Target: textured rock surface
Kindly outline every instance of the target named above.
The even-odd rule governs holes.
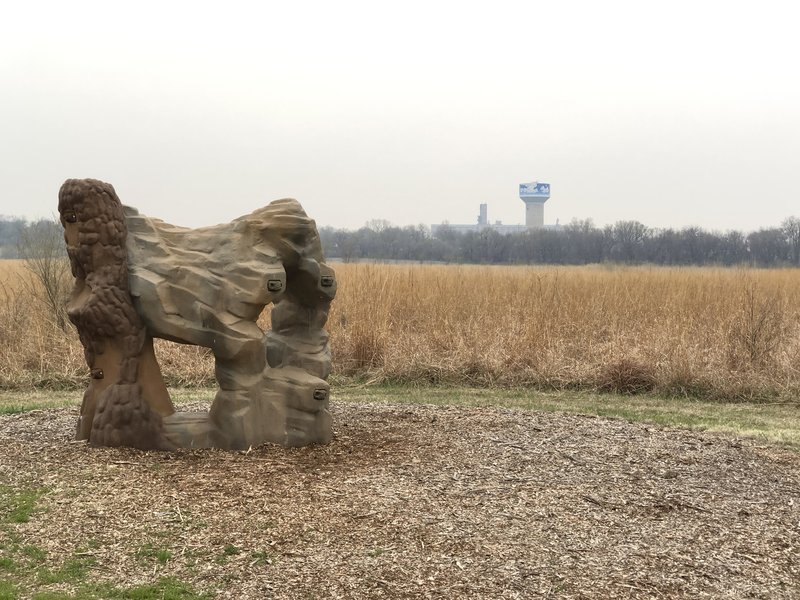
[[[201,415],[176,414],[165,420],[168,437],[180,446],[217,447],[241,449],[271,441],[289,446],[328,442],[331,437],[331,422],[328,410],[328,385],[325,380],[331,370],[328,337],[324,327],[336,286],[333,271],[322,262],[321,246],[314,222],[305,215],[298,201],[280,200],[227,224],[197,229],[179,228],[139,214],[135,209],[126,208],[131,293],[138,312],[152,336],[209,347],[215,355],[215,374],[220,387],[206,422]],[[267,335],[255,324],[266,305],[272,303],[272,329]]]
[[[121,338],[116,322],[100,314],[97,327],[105,327],[104,339],[112,339],[123,348],[117,353],[127,375],[119,381],[125,385],[145,381],[154,398],[170,399],[155,388],[164,384],[152,351],[151,336],[207,347],[213,352],[219,390],[209,413],[175,413],[170,406],[154,413],[144,410],[153,404],[147,393],[138,395],[131,389],[120,390],[118,401],[110,402],[92,391],[91,402],[83,401],[103,435],[92,442],[151,447],[216,447],[242,450],[269,441],[292,447],[330,441],[332,433],[328,408],[330,360],[326,323],[329,306],[337,290],[333,270],[324,264],[317,228],[296,200],[281,199],[225,225],[195,229],[180,228],[140,214],[128,206],[116,226],[127,249],[115,255],[119,265],[116,277],[126,282],[121,288],[128,319],[137,326],[135,339]],[[128,429],[132,421],[158,429],[158,442],[150,433],[141,437],[148,442],[130,443]],[[255,324],[260,314],[272,302],[272,329],[266,334]],[[83,338],[89,364],[95,337]],[[129,358],[144,353],[148,359],[132,364]],[[65,223],[69,246],[69,224]],[[100,234],[93,242],[103,241]]]
[[[126,242],[126,230],[121,204],[112,186],[96,180],[67,180],[59,191],[59,211],[75,284],[68,305],[69,318],[78,330],[92,378],[83,400],[76,436],[99,445],[168,449],[175,446],[165,437],[162,418],[174,412],[153,353],[152,341],[134,307],[129,293]]]

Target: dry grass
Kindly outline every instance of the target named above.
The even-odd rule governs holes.
[[[695,268],[603,267],[517,267],[337,264],[339,291],[329,319],[336,377],[427,383],[460,383],[489,386],[532,386],[544,389],[582,388],[628,393],[648,392],[730,400],[793,401],[800,393],[800,271]],[[9,261],[0,265],[0,387],[61,386],[80,382],[85,375],[82,353],[74,333],[62,333],[34,303],[14,291],[13,281],[20,265]],[[201,385],[213,382],[212,359],[205,350],[161,343],[157,350],[166,375],[171,384]]]
[[[736,399],[795,398],[800,387],[800,270],[667,269],[663,268],[572,267],[394,266],[359,264],[338,266],[341,287],[330,320],[337,373],[355,375],[367,372],[384,379],[497,385],[531,385],[546,388],[588,388],[630,393],[653,390],[669,394]]]

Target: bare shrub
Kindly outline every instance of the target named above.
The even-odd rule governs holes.
[[[757,285],[751,282],[740,294],[740,304],[732,319],[728,337],[728,356],[732,368],[753,367],[763,369],[769,366],[785,336],[785,311],[781,297],[776,293],[768,294],[758,289]]]
[[[30,296],[46,308],[47,312],[61,330],[66,330],[68,322],[66,308],[68,296],[73,283],[63,237],[63,232],[60,224],[52,220],[42,220],[30,224],[21,230],[17,250],[22,259],[27,273],[20,278],[20,282]]]
[[[26,388],[30,387],[59,388],[75,386],[87,376],[82,348],[73,327],[60,328],[46,304],[32,295],[29,273],[21,260],[0,261],[0,388]]]
[[[29,297],[21,290],[17,286],[13,286],[5,282],[0,282],[0,344],[15,343],[15,334],[24,329],[31,316],[30,303]]]
[[[210,349],[204,347],[181,344],[162,339],[154,339],[154,350],[165,381],[167,385],[181,387],[216,386],[216,380],[214,376],[215,363],[213,353]]]
[[[650,367],[630,358],[623,358],[610,363],[603,368],[599,377],[598,387],[601,391],[629,395],[639,394],[651,391],[656,387],[656,378]]]
[[[350,356],[348,362],[348,370],[355,372],[373,369],[381,367],[384,363],[384,341],[379,332],[373,329],[364,326],[356,328],[351,334],[351,341]]]

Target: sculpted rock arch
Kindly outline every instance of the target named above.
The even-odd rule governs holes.
[[[282,199],[224,225],[194,229],[173,226],[123,206],[111,185],[94,179],[67,180],[59,192],[59,211],[75,282],[67,313],[80,332],[92,378],[83,400],[77,436],[99,445],[124,445],[142,448],[211,447],[242,449],[268,442],[294,446],[330,442],[332,431],[328,409],[330,358],[325,322],[337,286],[333,270],[325,264],[316,227],[296,200]],[[210,348],[215,358],[215,373],[219,388],[209,413],[187,413],[174,411],[152,347],[154,337]],[[266,333],[255,324],[263,308],[272,303],[272,329]]]

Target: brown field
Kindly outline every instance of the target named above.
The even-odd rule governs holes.
[[[21,268],[23,267],[23,261],[19,260],[0,260],[0,281],[5,285],[7,285],[15,283],[19,276]]]
[[[525,386],[543,389],[585,389],[635,393],[644,392],[728,400],[796,401],[800,391],[800,270],[774,270],[592,266],[588,267],[528,267],[336,264],[340,290],[330,312],[329,327],[334,358],[334,378],[417,383],[453,383],[486,386]],[[80,386],[86,371],[81,348],[73,331],[62,332],[32,292],[17,283],[23,268],[19,262],[0,260],[0,388]],[[213,380],[212,359],[205,350],[160,342],[158,352],[167,380],[174,385],[205,385]]]

